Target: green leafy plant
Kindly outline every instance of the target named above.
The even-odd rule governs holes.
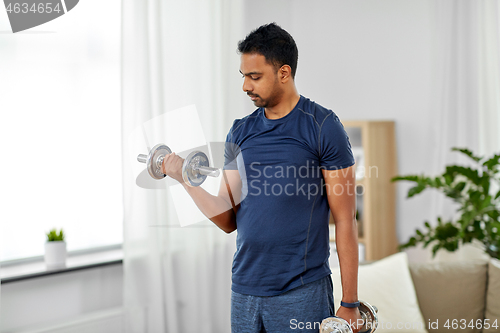
[[[48,242],[55,241],[64,241],[65,235],[62,229],[61,228],[58,234],[57,231],[55,228],[46,233],[47,239]]]
[[[414,196],[429,188],[433,188],[440,191],[459,205],[457,212],[457,219],[445,221],[438,217],[436,226],[431,226],[429,222],[425,222],[425,230],[416,229],[416,235],[411,237],[407,243],[400,245],[400,250],[422,243],[425,248],[432,243],[432,252],[434,257],[440,248],[452,252],[458,249],[460,245],[476,240],[480,242],[484,251],[491,257],[500,259],[500,190],[498,190],[500,183],[500,153],[488,158],[475,156],[470,150],[461,148],[452,148],[453,151],[461,152],[474,161],[475,167],[468,167],[456,165],[446,166],[445,172],[436,177],[427,177],[423,175],[396,176],[391,181],[408,181],[415,182],[415,186],[409,189],[407,196],[409,198]]]

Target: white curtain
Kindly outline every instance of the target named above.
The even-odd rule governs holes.
[[[437,139],[434,162],[435,168],[441,168],[446,162],[455,161],[449,149],[454,146],[466,147],[477,153],[491,153],[500,149],[499,127],[500,123],[500,73],[499,69],[500,59],[500,29],[498,0],[439,0],[434,2],[435,6],[434,17],[435,30],[433,83],[434,101],[433,106],[436,110],[436,123]]]
[[[451,152],[452,147],[468,148],[478,155],[489,155],[500,150],[500,73],[499,69],[500,59],[500,29],[498,0],[435,0],[433,4],[433,29],[434,33],[433,56],[434,62],[432,87],[433,94],[432,107],[435,111],[435,120],[431,125],[437,138],[434,147],[429,147],[433,153],[430,160],[433,175],[441,174],[447,164],[470,164],[470,160],[457,152]],[[449,220],[455,215],[456,207],[440,193],[432,193],[433,198],[429,213],[429,221],[435,223],[437,215]]]
[[[480,68],[478,81],[479,95],[479,153],[487,155],[491,155],[500,151],[500,6],[498,0],[484,0],[479,2],[479,15],[478,20],[481,24],[479,34],[479,60]]]
[[[198,331],[218,333],[230,332],[230,291],[231,263],[235,248],[235,234],[227,235],[207,220],[181,229],[178,207],[174,202],[172,194],[172,182],[167,179],[157,181],[138,171],[146,169],[135,160],[138,152],[146,153],[154,144],[165,143],[176,153],[197,147],[190,144],[204,142],[203,150],[207,151],[211,142],[223,142],[234,119],[245,115],[242,105],[244,100],[239,73],[239,58],[236,52],[237,41],[243,38],[241,2],[232,0],[146,0],[123,0],[122,15],[122,123],[124,186],[124,302],[126,313],[125,326],[128,332],[193,332]],[[195,105],[199,115],[188,114],[172,123],[171,111],[190,105]]]

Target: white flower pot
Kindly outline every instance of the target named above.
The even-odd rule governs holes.
[[[51,241],[45,243],[45,261],[47,268],[58,268],[65,267],[67,255],[66,242],[62,241]]]

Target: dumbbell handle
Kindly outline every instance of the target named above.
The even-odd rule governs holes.
[[[220,173],[220,170],[216,168],[201,166],[195,166],[194,165],[193,170],[197,170],[200,174],[209,176],[214,177],[218,177]]]
[[[197,170],[200,174],[209,176],[214,177],[218,177],[220,173],[220,170],[216,168],[201,166],[193,166],[193,170]],[[138,161],[142,163],[147,163],[147,161],[148,155],[143,154],[139,154],[137,158]],[[163,162],[163,158],[161,156],[158,160],[158,164]]]
[[[147,163],[147,159],[148,155],[143,154],[139,154],[137,158],[138,161],[142,163]]]

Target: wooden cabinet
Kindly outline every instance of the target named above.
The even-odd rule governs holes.
[[[397,176],[397,165],[394,122],[390,121],[342,121],[349,137],[356,162],[357,215],[359,236],[359,242],[365,253],[360,253],[360,257],[367,261],[376,260],[383,258],[396,252],[398,244],[396,235],[395,214],[395,184],[390,181],[392,177]],[[330,239],[334,241],[334,229],[332,216],[330,219],[331,226]]]

